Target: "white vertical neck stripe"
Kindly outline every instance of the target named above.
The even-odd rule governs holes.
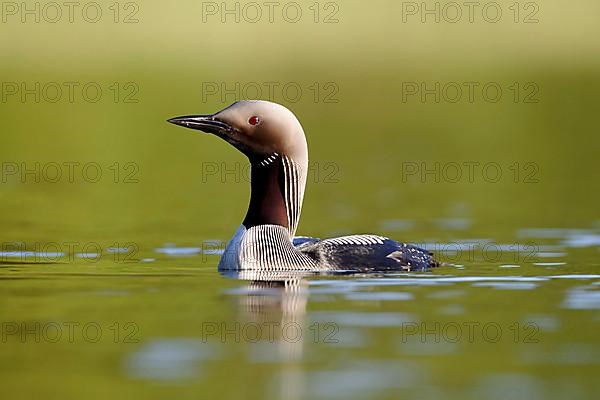
[[[306,179],[305,171],[302,171],[294,161],[283,154],[282,158],[282,162],[284,169],[284,193],[286,208],[290,237],[294,236],[296,232],[300,217]]]

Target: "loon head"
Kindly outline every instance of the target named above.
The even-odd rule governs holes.
[[[168,122],[181,126],[213,134],[228,142],[248,157],[252,164],[259,164],[273,156],[286,156],[303,166],[307,161],[307,145],[303,129],[295,115],[284,106],[271,102],[259,100],[244,100],[236,102],[222,110],[212,114],[183,116],[169,119]]]
[[[180,126],[213,134],[228,142],[248,157],[251,164],[251,194],[249,208],[243,223],[246,228],[262,225],[279,225],[285,227],[292,238],[298,225],[306,181],[308,165],[308,149],[303,129],[295,115],[284,106],[272,102],[257,100],[242,100],[234,103],[228,107],[213,114],[181,116],[167,121]]]

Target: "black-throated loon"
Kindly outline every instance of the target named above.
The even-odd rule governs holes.
[[[428,251],[378,235],[353,235],[321,240],[316,238],[294,238],[300,217],[308,169],[308,148],[303,128],[294,114],[282,105],[262,100],[242,100],[214,114],[185,116],[168,119],[170,123],[213,134],[227,141],[249,158],[251,165],[251,193],[249,207],[244,220],[228,244],[219,263],[219,270],[304,271],[356,271],[423,270],[438,265]]]

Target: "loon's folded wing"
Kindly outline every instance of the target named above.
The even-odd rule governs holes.
[[[395,241],[386,237],[375,235],[352,235],[321,240],[308,241],[297,247],[298,250],[312,258],[320,264],[338,269],[362,271],[388,271],[397,270],[412,271],[416,270],[421,271],[426,270],[431,267],[437,267],[438,263],[434,260],[430,252],[412,245]]]

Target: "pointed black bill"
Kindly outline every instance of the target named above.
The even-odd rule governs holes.
[[[166,121],[174,124],[188,128],[202,131],[208,133],[222,135],[232,130],[231,126],[215,118],[213,114],[208,115],[196,115],[184,116],[172,118]]]

